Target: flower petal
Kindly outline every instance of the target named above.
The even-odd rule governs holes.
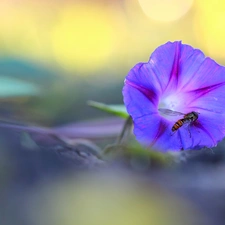
[[[139,63],[130,71],[125,81],[125,85],[123,90],[124,100],[128,113],[132,116],[134,123],[134,133],[138,141],[147,146],[163,151],[167,151],[171,150],[176,151],[184,149],[196,149],[215,146],[225,135],[225,68],[219,65],[211,59],[206,57],[200,50],[194,49],[190,46],[181,44],[181,42],[168,42],[155,50],[151,56],[148,63]],[[158,107],[165,109],[182,112],[176,118],[172,118],[172,115],[165,116],[158,113]],[[192,112],[200,113],[198,119],[193,122],[185,114]],[[180,119],[180,127],[174,132],[172,132],[172,126]]]
[[[200,114],[199,116],[198,123],[195,124],[196,127],[202,131],[208,134],[209,138],[212,142],[211,147],[216,145],[217,143],[218,142],[222,140],[225,135],[225,114],[220,114],[219,117],[217,113],[208,112],[210,113],[208,113]],[[206,145],[209,147],[211,146]],[[206,140],[205,141],[206,143]]]
[[[179,72],[179,60],[180,54],[181,42],[175,42],[173,43],[169,42],[157,48],[152,54],[149,60],[149,64],[151,65],[151,68],[154,73],[158,78],[159,79],[162,91],[164,91],[168,88],[169,84],[177,85]]]
[[[199,67],[197,68],[199,61],[196,65],[194,61],[192,67],[190,64],[190,68],[192,68],[196,70],[193,74],[193,70],[191,73],[185,72],[185,71],[179,75],[183,77],[182,81],[186,85],[182,86],[183,91],[189,91],[203,89],[207,90],[208,89],[213,86],[218,85],[225,85],[225,75],[224,77],[225,72],[225,68],[217,64],[216,62],[209,58],[205,58],[201,63]],[[190,77],[189,78],[189,80],[184,77],[186,76]],[[182,65],[186,65],[185,61]]]
[[[125,83],[125,85],[123,89],[124,102],[126,106],[128,112],[131,116],[133,119],[146,115],[150,115],[156,113],[157,113],[157,107],[150,101],[149,96],[145,93],[141,92],[138,88],[139,87],[132,86],[129,84]]]
[[[198,120],[193,124],[189,126],[190,135],[187,135],[187,130],[181,128],[180,131],[179,129],[181,139],[184,147],[184,149],[199,149],[205,147],[214,147],[216,146],[218,142],[222,140],[225,134],[225,115],[218,117],[218,115],[214,113],[207,113],[209,114],[204,113],[206,114],[200,114]]]
[[[208,89],[201,89],[190,92],[187,96],[191,97],[188,100],[186,96],[187,102],[186,100],[189,110],[192,111],[196,111],[202,114],[206,112],[212,112],[221,114],[225,114],[225,87],[224,85],[220,86],[214,85],[216,86],[212,86]]]
[[[183,149],[200,149],[206,147],[213,147],[215,146],[217,142],[216,141],[207,130],[199,123],[200,124],[198,124],[194,126],[190,124],[184,126],[179,129],[179,136],[182,143]]]
[[[156,114],[152,114],[154,115],[148,115],[138,118],[134,120],[134,133],[138,141],[147,147],[162,151],[178,151],[182,150],[182,147],[180,139],[174,136],[171,129],[173,124]]]
[[[200,149],[206,147],[212,147],[216,146],[217,142],[223,138],[224,134],[215,128],[211,129],[215,121],[209,124],[203,119],[204,122],[194,124],[186,124],[181,127],[176,131],[172,133],[171,127],[172,129],[173,124],[161,118],[157,118],[157,115],[150,116],[145,116],[138,119],[134,121],[134,133],[138,141],[147,147],[166,152],[167,151],[177,151],[191,149]],[[217,138],[215,138],[215,134]]]
[[[195,49],[188,45],[182,44],[181,49],[179,63],[179,89],[183,89],[185,85],[187,85],[195,74],[196,74],[199,69],[205,58],[204,54],[199,50],[197,49]]]
[[[222,121],[220,121],[219,117],[214,115],[211,116],[212,120],[208,122],[208,116],[201,117],[201,118],[197,123],[191,124],[186,124],[181,127],[173,133],[171,129],[173,124],[169,122],[164,119],[160,118],[156,115],[148,116],[149,115],[138,118],[134,121],[134,133],[138,141],[147,147],[166,152],[167,151],[178,151],[188,149],[200,149],[206,147],[213,147],[217,145],[217,142],[221,140],[224,136],[225,132],[225,128],[224,124],[225,120],[225,115]],[[221,124],[219,125],[215,127],[215,124]]]
[[[157,77],[152,71],[150,65],[147,63],[139,63],[131,69],[128,75],[125,80],[125,86],[127,85],[131,86],[135,88],[144,94],[150,101],[154,102],[154,104],[158,104],[158,100],[160,92],[160,86],[159,81]]]

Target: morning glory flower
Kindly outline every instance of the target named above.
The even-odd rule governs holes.
[[[219,65],[213,60],[206,56],[199,50],[177,41],[175,42],[169,42],[157,48],[152,54],[148,62],[144,63],[139,63],[132,68],[125,79],[125,84],[123,90],[124,102],[128,112],[133,119],[134,127],[134,133],[138,141],[147,147],[163,151],[176,151],[190,149],[200,149],[206,147],[210,148],[216,146],[218,142],[224,138],[225,134],[225,67]],[[195,118],[184,119],[192,113],[195,113]],[[179,123],[173,128],[177,121]]]

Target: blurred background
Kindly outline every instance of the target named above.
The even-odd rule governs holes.
[[[160,0],[46,0],[0,0],[0,7],[0,116],[19,121],[24,121],[49,126],[56,125],[98,117],[106,116],[104,114],[92,109],[86,105],[87,100],[93,100],[108,103],[122,103],[122,96],[121,91],[124,79],[129,70],[137,63],[141,61],[147,61],[153,50],[160,45],[168,41],[180,40],[202,50],[206,54],[222,64],[224,63],[225,35],[224,29],[225,13],[225,3],[221,0],[214,1],[205,0],[204,4],[199,0]]]
[[[130,145],[125,147],[111,146],[109,157],[101,158],[102,151],[99,147],[104,147],[117,137],[122,128],[122,120],[111,120],[91,123],[86,120],[107,117],[107,114],[87,106],[87,101],[92,100],[112,104],[123,104],[121,89],[124,79],[128,72],[136,63],[148,60],[154,49],[168,41],[179,40],[201,50],[219,63],[225,65],[225,2],[221,0],[57,0],[0,0],[0,155],[0,224],[13,225],[62,225],[109,225],[113,224],[122,225],[209,225],[213,224],[224,225],[225,165],[224,143],[220,143],[217,148],[198,151],[190,151],[176,155],[162,154],[144,150],[134,142],[129,141]],[[35,125],[27,127],[12,125],[11,130],[8,122],[4,128],[4,121]],[[102,144],[89,141],[103,136]],[[55,127],[49,130],[40,127]],[[83,137],[89,140],[74,139]]]

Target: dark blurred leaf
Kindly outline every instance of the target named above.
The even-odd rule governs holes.
[[[104,111],[113,115],[115,115],[123,118],[127,118],[129,116],[124,105],[108,105],[106,104],[93,101],[88,101],[88,105],[100,110]]]

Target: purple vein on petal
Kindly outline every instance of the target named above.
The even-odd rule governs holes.
[[[134,83],[135,82],[132,82],[126,79],[125,82],[128,86],[129,85],[134,88],[138,90],[149,99],[152,103],[156,105],[158,102],[158,98],[156,93],[155,92],[144,87]]]
[[[154,138],[149,147],[151,147],[149,148],[153,147],[156,142],[163,134],[167,128],[168,126],[165,122],[161,120],[159,125],[158,130]]]
[[[163,87],[162,82],[160,82],[160,80],[158,76],[156,75],[159,73],[156,69],[156,67],[152,66],[151,70],[154,75],[156,78],[160,86],[162,92],[164,88]],[[149,61],[151,64],[151,59]]]
[[[195,97],[192,102],[206,94],[207,94],[212,91],[216,89],[221,87],[221,86],[225,85],[225,82],[221,82],[223,83],[220,83],[209,86],[197,89],[187,92],[190,93],[194,93],[195,95]]]
[[[179,89],[181,90],[185,88],[190,84],[192,80],[198,72],[204,62],[204,59],[200,64],[198,68],[192,75],[188,81],[186,81],[186,83]],[[192,55],[191,56],[192,58]]]
[[[177,42],[176,45],[175,53],[172,69],[170,75],[169,81],[168,84],[169,86],[169,83],[175,81],[176,87],[178,83],[179,73],[179,64],[180,58],[181,46],[181,42]]]

